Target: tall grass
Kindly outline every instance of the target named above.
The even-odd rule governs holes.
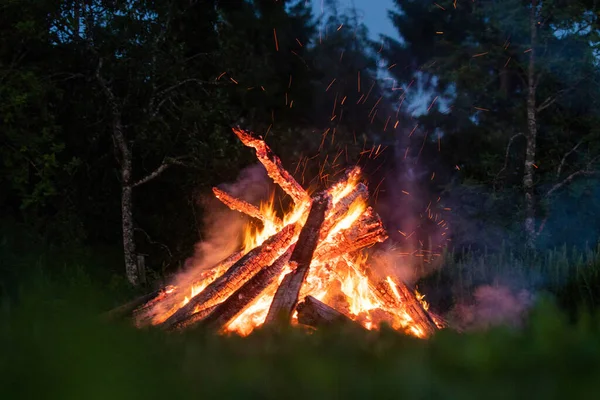
[[[419,283],[425,292],[431,292],[433,297],[437,296],[446,308],[449,304],[467,300],[472,294],[474,289],[481,285],[505,285],[515,290],[526,289],[535,292],[543,291],[551,293],[558,297],[559,303],[572,312],[580,307],[592,309],[600,305],[600,243],[595,246],[587,246],[582,249],[562,247],[543,251],[531,252],[514,251],[503,245],[501,250],[493,253],[485,251],[475,252],[467,248],[459,250],[449,250],[442,255],[437,267],[432,270],[429,265],[422,263],[417,266],[424,277]]]

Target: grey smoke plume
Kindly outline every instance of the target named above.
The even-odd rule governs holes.
[[[195,251],[193,256],[186,260],[184,273],[177,278],[179,282],[186,281],[188,276],[204,269],[210,268],[239,249],[241,242],[241,235],[247,219],[243,214],[231,210],[218,201],[211,193],[201,200],[204,211],[204,224],[202,239],[195,246]],[[260,164],[256,164],[242,170],[235,182],[220,185],[220,188],[236,197],[256,205],[267,198],[272,188],[272,184],[268,177],[265,168]]]
[[[515,327],[519,327],[523,322],[527,312],[532,306],[534,302],[534,295],[526,289],[522,289],[518,291],[512,290],[506,286],[496,286],[484,285],[477,288],[474,293],[473,300],[468,303],[460,303],[456,305],[450,314],[450,319],[453,320],[457,327],[462,330],[477,330],[486,329],[493,326],[504,325]]]

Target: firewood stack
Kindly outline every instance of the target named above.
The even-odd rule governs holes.
[[[233,210],[241,212],[264,225],[263,232],[276,232],[266,237],[258,237],[256,246],[250,250],[236,252],[210,269],[198,272],[184,283],[169,286],[161,290],[134,311],[134,318],[138,326],[159,325],[171,331],[197,325],[219,332],[237,332],[245,335],[262,324],[303,324],[315,327],[337,323],[359,324],[368,329],[375,328],[381,321],[419,337],[427,337],[434,333],[438,326],[413,292],[403,283],[390,277],[378,277],[368,269],[365,257],[361,250],[387,239],[387,234],[378,215],[367,205],[368,195],[367,187],[359,182],[361,170],[357,167],[347,171],[337,184],[311,197],[284,167],[263,140],[241,129],[234,129],[235,134],[247,146],[255,149],[258,160],[264,165],[269,176],[294,201],[294,208],[282,219],[272,213],[266,214],[257,207],[217,188],[213,190],[216,197]]]

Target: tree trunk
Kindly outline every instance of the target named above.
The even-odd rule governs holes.
[[[536,236],[535,216],[536,212],[534,178],[534,166],[536,154],[537,123],[536,120],[536,92],[535,59],[537,40],[537,10],[538,0],[531,0],[530,27],[530,33],[531,47],[528,71],[527,121],[526,146],[526,151],[524,169],[523,183],[525,194],[525,223],[524,227],[526,235],[526,244],[528,248],[534,248]]]
[[[121,209],[122,213],[122,230],[124,254],[126,273],[127,278],[132,285],[136,286],[139,282],[138,276],[139,277],[136,259],[136,249],[134,237],[133,208],[133,188],[130,183],[126,183],[125,178],[128,174],[130,177],[130,172],[124,172],[125,168],[123,167],[122,175],[123,179],[122,188]],[[128,163],[123,164],[130,164],[130,159]]]

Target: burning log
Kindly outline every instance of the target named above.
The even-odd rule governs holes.
[[[201,306],[207,308],[217,304],[222,301],[257,273],[259,269],[266,265],[270,264],[279,256],[281,252],[288,248],[296,235],[297,224],[290,224],[276,234],[272,236],[260,246],[253,249],[244,256],[222,275],[210,284],[201,292],[195,296],[184,306],[180,308],[163,323],[168,328],[184,320],[193,313],[197,306]]]
[[[326,194],[322,194],[314,199],[306,222],[300,233],[299,238],[293,253],[290,258],[290,264],[296,268],[286,275],[276,292],[266,318],[265,323],[272,323],[278,318],[289,321],[291,320],[293,310],[297,304],[300,289],[305,280],[313,255],[315,249],[318,243],[320,230],[325,218],[325,214],[330,205],[331,197]]]
[[[311,296],[306,296],[303,302],[299,303],[297,307],[298,315],[298,322],[302,324],[311,326],[316,328],[324,326],[329,326],[338,324],[343,325],[353,325],[357,327],[361,327],[347,316],[324,303]]]
[[[388,308],[392,310],[403,310],[413,323],[412,327],[424,336],[428,337],[435,333],[437,327],[435,323],[411,290],[403,282],[395,282],[390,277],[381,281],[373,287],[377,296],[384,304]]]
[[[263,140],[256,137],[251,133],[238,128],[233,128],[233,132],[236,134],[243,144],[256,150],[256,155],[260,162],[265,166],[268,176],[286,192],[293,200],[295,204],[310,203],[310,197],[302,187],[293,177],[288,171],[284,169],[279,158],[271,150]]]
[[[332,238],[318,248],[314,255],[315,259],[322,261],[335,258],[345,254],[353,252],[362,248],[367,247],[376,243],[385,241],[388,237],[386,232],[379,217],[373,216],[373,210],[369,207],[363,214],[358,221],[349,228],[336,233]]]
[[[365,184],[359,183],[354,190],[353,190],[347,195],[341,198],[338,202],[333,205],[321,230],[321,240],[324,240],[330,232],[333,227],[348,213],[352,205],[360,203],[366,204],[368,195],[368,190]]]
[[[212,190],[216,197],[218,199],[232,210],[241,212],[253,218],[255,218],[265,222],[271,221],[278,226],[282,226],[282,221],[278,218],[274,216],[273,217],[269,217],[265,215],[255,206],[243,200],[234,197],[228,193],[218,188],[214,187]]]
[[[151,324],[162,323],[178,310],[186,296],[191,296],[191,289],[199,286],[203,284],[206,285],[213,282],[216,278],[238,261],[244,254],[240,251],[232,254],[211,268],[202,270],[194,274],[185,280],[192,282],[184,288],[170,285],[165,289],[164,295],[159,296],[136,309],[133,313],[138,327],[141,327]]]
[[[257,236],[249,237],[246,246],[256,246],[245,255],[235,253],[214,268],[186,278],[182,286],[170,288],[135,311],[138,324],[148,321],[173,329],[181,329],[198,323],[208,329],[235,331],[244,335],[262,323],[272,323],[282,317],[284,321],[291,322],[293,310],[297,309],[299,323],[314,326],[330,325],[337,322],[361,325],[368,329],[375,327],[382,321],[389,321],[396,329],[403,329],[419,337],[429,337],[442,322],[430,315],[413,292],[402,283],[395,283],[389,278],[379,281],[370,277],[365,268],[366,257],[355,254],[358,250],[386,240],[387,234],[379,217],[371,208],[367,208],[368,191],[366,185],[359,183],[360,171],[358,167],[348,170],[340,181],[312,200],[306,192],[283,167],[278,157],[274,155],[263,140],[237,127],[234,132],[245,145],[254,148],[259,161],[264,165],[269,176],[293,199],[295,207],[284,219],[286,226],[268,210],[262,210],[219,189],[212,189],[218,199],[231,208],[263,221],[265,227],[247,233]],[[299,297],[305,300],[298,305]],[[289,267],[291,272],[283,276]]]
[[[210,307],[194,313],[182,321],[175,323],[167,329],[171,331],[180,330],[186,328],[193,325],[199,321],[203,320],[204,318],[216,309],[219,306],[217,305]]]
[[[102,319],[109,321],[125,317],[133,313],[135,309],[147,303],[155,301],[159,301],[163,299],[168,295],[168,291],[174,288],[170,286],[160,289],[154,291],[145,295],[139,297],[127,303],[117,307],[107,312],[102,315]]]
[[[202,320],[201,325],[212,330],[220,330],[239,315],[250,303],[268,287],[272,284],[279,275],[290,258],[295,245],[291,245],[288,250],[271,265],[263,269],[230,296],[226,300],[215,307],[213,311]],[[195,318],[192,323],[201,319]]]

